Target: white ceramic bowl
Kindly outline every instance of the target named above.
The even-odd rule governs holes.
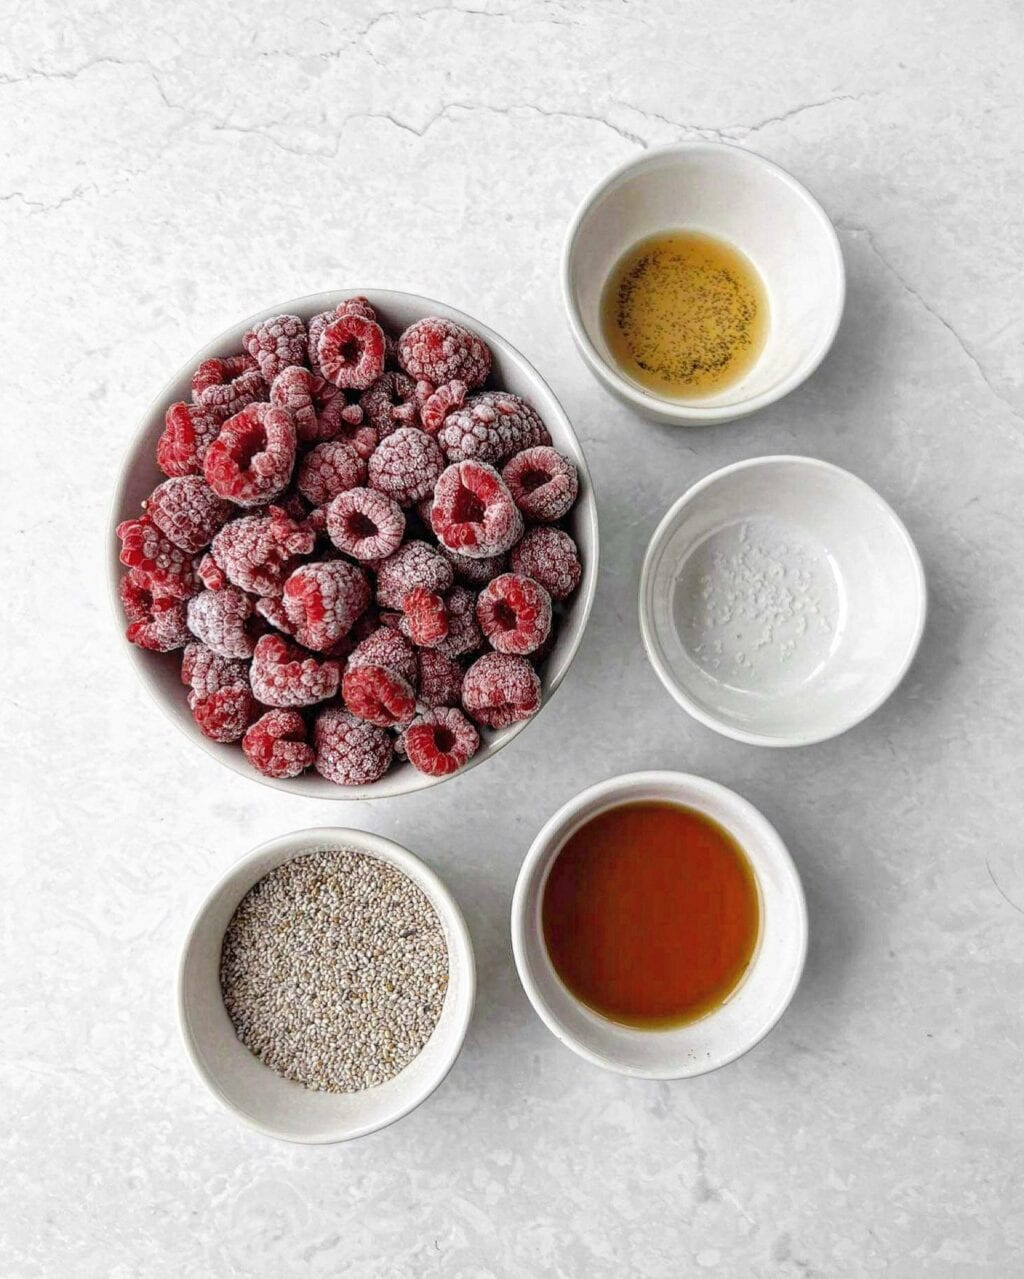
[[[141,501],[165,478],[155,463],[155,451],[168,405],[190,397],[190,376],[200,362],[240,351],[242,334],[256,322],[281,313],[296,313],[306,320],[353,295],[365,295],[392,329],[398,331],[428,314],[441,315],[471,328],[487,342],[493,354],[492,384],[522,396],[538,411],[548,428],[555,448],[573,459],[580,476],[580,495],[569,520],[569,529],[577,543],[583,565],[582,581],[568,604],[553,645],[540,673],[545,704],[564,678],[580,644],[592,606],[598,571],[598,523],[593,487],[579,441],[556,397],[531,364],[506,340],[473,317],[435,300],[403,292],[363,289],[351,289],[286,301],[241,321],[191,357],[150,406],[122,464],[115,489],[108,540],[109,583],[115,616],[122,636],[125,626],[117,590],[124,569],[118,561],[117,524],[138,514]],[[343,788],[310,771],[294,779],[271,779],[250,767],[238,744],[219,744],[205,737],[193,722],[180,676],[180,653],[157,654],[123,643],[145,687],[160,707],[192,742],[236,772],[280,790],[313,798],[345,800],[386,798],[431,787],[449,778],[426,776],[399,759],[377,783]],[[529,720],[498,732],[486,730],[480,750],[458,776],[489,759],[528,726]]]
[[[796,868],[776,831],[751,804],[724,786],[696,776],[672,772],[644,772],[616,777],[587,789],[568,802],[543,827],[528,852],[517,881],[512,908],[512,935],[515,960],[522,984],[538,1015],[561,1042],[594,1064],[626,1075],[662,1079],[690,1077],[710,1072],[738,1058],[761,1040],[782,1016],[800,982],[807,946],[807,916],[804,896]],[[541,909],[547,876],[562,847],[578,828],[599,813],[622,804],[647,800],[675,802],[706,814],[728,831],[744,850],[755,873],[761,905],[761,929],[755,952],[745,976],[723,1005],[696,1021],[675,1029],[644,1030],[615,1023],[593,1012],[570,993],[554,970],[543,939]]]
[[[584,199],[569,228],[562,259],[563,295],[572,334],[588,366],[609,391],[647,416],[667,423],[700,424],[726,421],[748,415],[780,399],[810,376],[828,352],[839,326],[845,299],[845,274],[841,250],[833,226],[815,198],[787,172],[753,152],[720,143],[690,142],[648,152],[613,171]],[[752,261],[763,281],[769,300],[769,332],[763,352],[751,370],[736,384],[703,399],[679,400],[654,395],[619,370],[601,332],[600,305],[603,288],[618,259],[640,239],[671,228],[701,231],[733,244]]]
[[[800,746],[824,740],[847,730],[877,709],[899,684],[917,651],[926,618],[926,586],[921,560],[904,525],[883,499],[861,479],[831,464],[808,457],[776,456],[751,459],[724,468],[700,480],[671,507],[652,536],[642,569],[639,600],[641,632],[648,657],[669,693],[696,719],[727,736],[759,746]]]
[[[437,875],[409,851],[385,838],[362,831],[339,828],[321,828],[295,832],[264,843],[241,858],[214,887],[198,911],[184,944],[178,975],[178,1012],[185,1047],[200,1077],[226,1109],[250,1126],[272,1137],[309,1144],[339,1142],[372,1133],[407,1114],[427,1098],[445,1078],[462,1048],[475,999],[475,964],[469,933],[458,905]],[[440,1019],[421,1053],[402,1071],[383,1085],[352,1094],[317,1093],[274,1073],[237,1039],[221,996],[219,972],[222,937],[238,905],[252,886],[274,868],[303,853],[325,848],[356,849],[395,865],[418,885],[432,903],[443,926],[449,957],[449,985]]]

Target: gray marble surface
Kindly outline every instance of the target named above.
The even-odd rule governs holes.
[[[1009,1],[670,3],[291,4],[9,3],[0,69],[2,171],[5,677],[3,809],[0,1272],[7,1276],[674,1276],[1019,1275],[1024,1267],[1021,1028],[1024,859],[1022,785],[1024,385],[1021,373],[1022,15]],[[438,790],[388,803],[300,803],[215,767],[158,715],[125,662],[106,599],[104,519],[116,466],[145,404],[199,344],[250,311],[306,292],[385,284],[443,297],[498,328],[540,365],[578,428],[598,485],[604,560],[594,616],[568,683],[534,726],[494,762]],[[399,1126],[348,1147],[309,1149],[276,1144],[237,1126],[195,1080],[177,1038],[172,981],[184,928],[211,881],[254,842],[304,824],[360,824],[409,844],[439,869],[464,905],[479,955],[480,1001],[465,1051],[444,1087]],[[622,770],[682,767],[730,784],[759,805],[787,839],[805,881],[813,930],[806,978],[786,1019],[756,1051],[717,1075],[671,1085],[630,1081],[593,1069],[558,1045],[531,1012],[513,971],[506,921],[515,874],[535,829],[582,786]],[[659,686],[640,649],[634,599],[643,546],[664,508],[694,479],[733,460],[781,450],[820,456],[855,470],[896,506],[918,542],[929,574],[933,611],[918,662],[897,695],[865,725],[826,745],[781,754],[734,744],[692,723]],[[685,138],[719,138],[760,151],[806,180],[838,224],[850,278],[847,314],[834,351],[814,378],[784,402],[744,423],[692,432],[645,425],[599,390],[572,349],[556,286],[561,234],[579,198],[606,170],[647,147]]]

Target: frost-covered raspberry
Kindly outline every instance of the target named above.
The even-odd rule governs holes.
[[[552,618],[551,598],[545,588],[531,578],[512,573],[506,573],[496,578],[482,590],[476,604],[477,618],[486,637],[497,652],[524,655],[535,652],[544,642],[550,633]]]
[[[418,667],[418,697],[420,703],[430,709],[442,706],[454,706],[460,704],[463,679],[463,671],[456,661],[434,648],[419,648],[415,654]]]
[[[345,705],[351,713],[368,722],[383,727],[390,727],[410,723],[415,713],[415,695],[412,686],[393,670],[370,664],[361,664],[354,667],[350,665],[346,670],[342,680],[342,695]]]
[[[483,644],[484,638],[477,619],[475,610],[476,596],[464,587],[456,586],[446,595],[444,600],[448,623],[448,631],[443,638],[434,642],[433,647],[450,658],[455,658],[479,649]],[[408,618],[403,614],[399,621],[399,629],[408,637],[412,637]]]
[[[530,718],[539,709],[541,696],[540,681],[532,665],[523,657],[495,652],[484,654],[467,671],[463,683],[462,702],[465,709],[474,720],[491,728],[500,729]]]
[[[256,644],[249,675],[252,690],[257,699],[266,705],[281,708],[291,708],[311,705],[332,698],[339,689],[340,669],[338,663],[332,660],[320,661],[298,646],[276,635],[266,634]]]
[[[400,547],[405,530],[405,515],[395,501],[372,489],[356,487],[333,498],[326,510],[326,531],[332,542],[337,548],[359,560],[374,561],[388,557]]]
[[[207,449],[219,432],[224,416],[196,405],[178,401],[166,410],[164,430],[157,445],[156,456],[159,467],[168,476],[175,477],[201,474],[202,462]]]
[[[458,461],[470,458],[498,465],[522,449],[551,444],[550,436],[538,414],[520,397],[505,391],[486,391],[469,397],[465,405],[448,415],[437,437],[449,461]]]
[[[256,403],[249,406],[224,423],[217,437],[207,450],[203,465],[205,479],[216,494],[241,506],[259,506],[271,501],[286,489],[291,478],[296,452],[296,433],[290,415],[284,410],[265,403]]]
[[[472,558],[497,556],[507,552],[523,533],[522,517],[500,475],[490,465],[474,461],[453,463],[442,474],[434,487],[434,502],[431,512],[431,525],[439,541],[447,548]]]
[[[350,312],[338,316],[324,327],[317,348],[318,362],[324,377],[338,387],[356,390],[367,390],[384,372],[386,348],[383,330],[376,321],[358,313]]]
[[[347,663],[350,669],[366,665],[374,665],[393,672],[414,688],[417,686],[419,669],[416,652],[406,638],[397,631],[387,627],[379,627],[359,642],[351,653]]]
[[[242,740],[242,749],[252,766],[263,775],[274,778],[294,778],[312,765],[316,754],[306,739],[306,723],[298,711],[277,709],[268,712],[247,729]]]
[[[408,628],[409,637],[414,644],[420,646],[432,646],[445,639],[448,633],[449,623],[445,602],[442,596],[418,586],[407,595],[403,603],[403,612]]]
[[[330,706],[318,713],[313,730],[313,743],[316,751],[315,768],[326,779],[340,785],[363,785],[375,781],[387,771],[393,757],[393,746],[389,734],[383,729],[370,724],[338,706]]]
[[[200,641],[187,644],[182,657],[181,679],[195,697],[202,700],[217,691],[234,686],[240,686],[248,690],[248,668],[246,662],[220,657]]]
[[[375,428],[379,441],[402,426],[415,427],[420,424],[415,381],[406,374],[395,371],[389,371],[382,374],[359,398],[359,404],[365,414],[367,421]]]
[[[444,458],[436,442],[420,429],[406,427],[395,431],[380,442],[368,462],[368,481],[370,486],[384,493],[403,506],[410,506],[424,498],[431,492],[445,465]]]
[[[209,590],[222,590],[227,584],[227,576],[215,560],[211,552],[207,552],[199,559],[196,569],[199,578],[205,588]]]
[[[438,548],[439,552],[452,565],[457,580],[467,585],[481,587],[505,570],[507,563],[507,555],[503,554],[494,556],[472,557],[451,550],[442,544]]]
[[[225,743],[237,741],[258,712],[249,687],[246,663],[221,657],[202,644],[190,644],[185,650],[182,663],[182,682],[190,686],[188,703],[196,723],[204,734],[213,740]]]
[[[398,360],[404,371],[416,380],[424,379],[437,386],[457,380],[464,382],[470,389],[483,385],[491,369],[491,352],[482,339],[459,324],[441,317],[431,316],[414,323],[400,335],[397,345]]]
[[[267,395],[267,384],[255,360],[247,355],[242,354],[222,359],[213,359],[203,362],[193,375],[191,382],[193,400],[199,406],[218,415],[223,420],[236,414],[253,402],[264,400]]]
[[[232,583],[247,592],[262,596],[280,596],[285,580],[298,565],[299,557],[312,553],[315,542],[314,533],[293,520],[279,507],[271,506],[266,514],[246,516],[229,522],[214,537],[211,549],[212,558]]]
[[[502,476],[517,505],[527,520],[543,523],[552,523],[562,518],[572,508],[578,493],[578,473],[574,464],[551,447],[539,446],[525,450],[511,458],[502,469]]]
[[[315,373],[322,376],[322,370],[319,363],[318,348],[320,338],[324,330],[336,317],[335,311],[329,310],[314,315],[307,325],[307,350],[306,355],[309,366]]]
[[[149,589],[156,595],[178,599],[186,599],[198,591],[199,583],[195,572],[193,557],[170,541],[153,522],[147,513],[136,519],[124,521],[117,526],[116,533],[122,544],[119,556],[121,564],[145,574]]]
[[[377,602],[382,608],[400,610],[407,595],[417,586],[441,594],[447,593],[454,582],[453,568],[432,545],[421,540],[412,540],[402,545],[389,557],[377,566],[376,591]]]
[[[252,655],[255,645],[253,630],[254,607],[250,597],[233,585],[219,590],[205,590],[188,601],[188,625],[191,632],[214,652],[226,658],[245,659]]]
[[[187,624],[186,601],[152,594],[146,575],[133,569],[120,582],[120,597],[128,624],[126,636],[130,642],[150,651],[167,652],[183,647],[192,639]]]
[[[364,461],[368,460],[379,443],[378,430],[368,421],[360,404],[346,402],[345,396],[339,393],[325,408],[319,420],[323,438],[343,441],[349,444]]]
[[[333,438],[331,423],[322,424],[322,416],[326,408],[339,394],[338,389],[318,374],[300,365],[293,365],[285,368],[276,376],[270,387],[270,403],[289,412],[293,419],[300,444],[308,444]]]
[[[143,505],[151,520],[169,540],[186,552],[195,554],[208,545],[220,527],[227,521],[233,510],[232,504],[216,495],[203,478],[197,475],[186,475],[167,479],[157,487]]]
[[[463,767],[479,748],[480,738],[476,729],[459,709],[451,707],[440,707],[428,711],[417,718],[403,734],[403,744],[409,760],[419,771],[430,776],[447,776]]]
[[[582,568],[576,544],[570,535],[562,530],[548,527],[535,527],[529,529],[510,554],[510,566],[513,571],[533,579],[545,588],[553,600],[564,601],[576,590],[582,575]]]
[[[420,420],[423,429],[433,435],[437,434],[449,413],[464,406],[468,392],[468,388],[465,382],[457,379],[434,389],[430,383],[419,383],[419,387],[425,388],[429,393],[423,398],[420,407]]]
[[[366,477],[366,464],[349,444],[339,439],[315,445],[303,458],[298,468],[296,482],[299,492],[315,507],[323,506],[338,494],[363,485]]]
[[[280,603],[295,638],[306,647],[321,652],[328,650],[345,637],[357,619],[370,603],[371,591],[362,569],[342,560],[303,564],[295,570],[285,582]]]
[[[243,335],[242,344],[249,356],[255,360],[266,383],[270,384],[286,367],[305,364],[307,344],[307,333],[305,324],[300,317],[292,314],[283,314],[258,323]]]

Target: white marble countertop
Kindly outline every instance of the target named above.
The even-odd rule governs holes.
[[[1024,663],[1024,382],[1021,375],[1022,17],[1010,0],[747,3],[408,3],[207,5],[45,0],[11,7],[0,63],[3,257],[5,652],[2,921],[4,1180],[0,1264],[4,1276],[680,1276],[1011,1275],[1024,1269],[1022,1036]],[[106,598],[104,524],[114,471],[140,413],[171,371],[220,328],[280,298],[354,285],[394,285],[446,299],[498,328],[538,363],[578,427],[599,491],[604,563],[594,616],[575,666],[550,710],[497,760],[440,789],[388,803],[301,803],[212,766],[149,704],[119,649]],[[193,1077],[176,1034],[172,980],[184,927],[211,881],[253,843],[304,824],[359,824],[404,841],[438,867],[465,907],[479,956],[480,999],[465,1051],[443,1088],[405,1122],[351,1146],[311,1149],[277,1144],[235,1125]],[[512,884],[532,834],[557,805],[595,779],[642,766],[686,768],[733,786],[760,806],[791,846],[808,894],[813,935],[805,980],[785,1020],[757,1050],[719,1074],[671,1085],[630,1081],[593,1069],[557,1044],[530,1010],[514,973],[506,925]],[[661,688],[640,650],[634,595],[643,546],[663,510],[690,482],[724,463],[770,451],[814,454],[853,469],[904,516],[927,564],[932,614],[918,662],[895,697],[862,727],[820,747],[780,753],[734,744],[692,723]],[[574,205],[603,172],[646,147],[686,138],[719,138],[758,150],[803,178],[837,222],[850,276],[847,315],[832,355],[807,385],[770,411],[735,425],[693,432],[645,425],[599,390],[572,349],[556,286],[561,237]]]

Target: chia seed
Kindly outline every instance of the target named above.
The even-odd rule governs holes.
[[[270,1069],[315,1091],[350,1093],[381,1085],[402,1071],[424,1047],[441,1015],[448,984],[448,952],[441,923],[427,896],[406,874],[381,859],[354,850],[316,849],[283,863],[255,884],[240,902],[223,936],[220,969],[221,994],[238,1038]]]

